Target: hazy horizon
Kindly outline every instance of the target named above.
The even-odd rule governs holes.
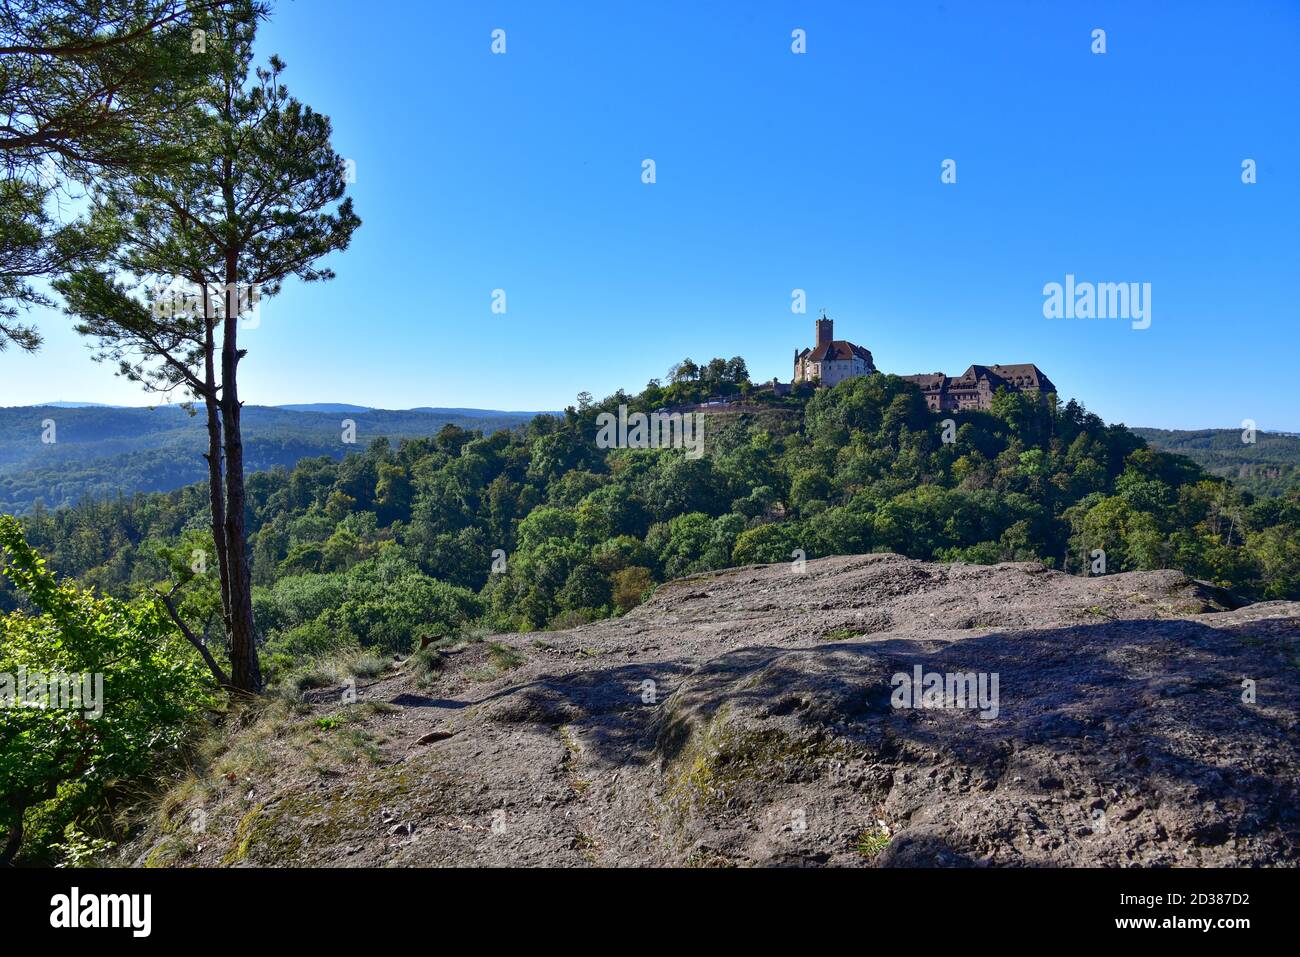
[[[563,409],[502,409],[473,406],[439,406],[423,405],[398,408],[360,403],[323,400],[307,402],[292,401],[272,404],[257,402],[246,402],[246,407],[257,407],[311,411],[307,406],[350,406],[374,412],[406,412],[426,410],[446,411],[489,412],[519,415],[523,414],[542,415],[562,413]],[[84,402],[76,400],[59,399],[22,404],[0,406],[0,408],[31,408],[69,406],[132,409],[148,409],[176,405],[180,403],[114,403]],[[1180,432],[1217,431],[1241,431],[1238,424],[1212,424],[1193,427],[1170,427],[1150,425],[1144,422],[1134,420],[1109,422],[1108,424],[1122,424],[1133,429],[1157,429]],[[1265,434],[1296,435],[1300,432],[1279,428],[1258,428],[1257,432]]]

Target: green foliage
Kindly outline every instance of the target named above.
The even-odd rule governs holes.
[[[1084,574],[1094,549],[1106,550],[1108,572],[1173,566],[1252,598],[1300,598],[1300,488],[1262,499],[1206,474],[1187,459],[1151,448],[1123,426],[1108,426],[1077,404],[999,396],[991,411],[930,414],[915,387],[888,375],[861,378],[706,420],[706,457],[690,461],[678,450],[597,449],[595,416],[625,402],[633,412],[660,409],[670,391],[704,390],[697,376],[631,396],[622,393],[490,434],[449,424],[432,436],[377,442],[340,460],[319,456],[247,477],[247,507],[259,641],[272,671],[291,689],[334,684],[415,649],[425,636],[435,641],[406,666],[424,682],[436,681],[446,645],[476,630],[527,631],[570,626],[633,609],[667,579],[734,565],[889,550],[919,559],[980,562],[1034,560]],[[59,571],[113,596],[121,610],[151,607],[124,603],[169,582],[184,581],[182,612],[213,643],[221,643],[213,579],[187,573],[189,557],[209,541],[206,488],[201,483],[172,491],[29,513],[26,536]],[[44,817],[41,840],[57,843],[89,793],[78,780],[55,795],[68,814]],[[28,606],[18,589],[0,586],[0,610]],[[490,650],[484,676],[509,670],[510,656]],[[950,415],[957,421],[957,441],[945,446],[940,421]],[[168,647],[177,647],[164,623],[149,617]]]
[[[40,346],[40,334],[14,320],[19,309],[51,302],[32,280],[65,272],[84,262],[96,246],[79,223],[60,220],[49,214],[74,205],[66,197],[107,171],[122,169],[157,170],[176,160],[176,144],[185,130],[177,106],[187,101],[204,76],[205,58],[192,51],[192,28],[209,26],[210,14],[235,4],[237,0],[8,0],[0,5],[0,47],[4,48],[0,79],[0,152],[5,157],[0,169],[0,352],[11,342],[28,351]],[[263,3],[243,2],[249,17],[264,15]]]
[[[24,514],[40,503],[51,509],[90,499],[108,499],[144,492],[171,491],[206,479],[207,467],[201,456],[208,448],[203,419],[173,405],[154,408],[0,408],[0,511]],[[241,418],[247,470],[252,473],[303,466],[303,481],[308,473],[305,460],[320,457],[341,458],[338,415],[324,412],[246,405]],[[427,410],[351,412],[360,436],[386,435],[393,439],[431,437],[448,424],[490,432],[527,422],[527,414],[431,409]],[[397,487],[374,489],[385,520],[404,509]],[[40,421],[52,415],[58,424],[58,442],[49,446],[40,441]]]
[[[472,592],[422,575],[412,567],[403,568],[400,564],[374,562],[361,566],[345,579],[342,601],[338,606],[327,610],[318,620],[334,631],[355,635],[361,645],[385,652],[409,652],[418,632],[428,630],[453,631],[481,614],[481,603]]]
[[[632,411],[659,408],[666,389],[653,384],[640,396],[616,395],[493,434],[448,425],[434,436],[373,443],[340,461],[323,457],[248,476],[248,510],[257,620],[264,651],[277,673],[288,674],[305,662],[358,651],[410,654],[421,637],[456,636],[476,626],[502,631],[551,629],[628,611],[665,579],[741,564],[889,550],[918,559],[983,562],[1038,560],[1082,574],[1094,549],[1106,550],[1108,572],[1172,566],[1254,598],[1300,597],[1300,491],[1258,501],[1179,457],[1151,449],[1123,426],[1109,427],[1078,405],[1000,397],[990,412],[930,414],[914,385],[883,375],[851,380],[746,413],[708,416],[705,458],[690,461],[678,450],[597,449],[595,416],[626,402]],[[30,514],[29,537],[61,571],[124,598],[170,580],[207,532],[202,485],[167,493]],[[200,622],[217,607],[201,581],[186,585],[187,619]],[[941,419],[957,420],[957,442],[941,442]],[[0,605],[14,608],[14,594],[0,590]]]
[[[258,619],[270,635],[268,651],[281,668],[303,658],[334,653],[357,645],[388,653],[408,653],[420,633],[454,633],[482,614],[482,603],[474,593],[421,574],[411,563],[396,557],[367,561],[342,574],[297,574],[280,580],[273,588],[256,591],[255,604]]]
[[[50,845],[50,850],[62,860],[59,866],[73,868],[91,866],[95,860],[116,846],[116,842],[109,839],[94,837],[73,823],[64,827],[64,841]]]
[[[791,561],[795,557],[792,553],[807,543],[802,528],[797,522],[760,525],[745,531],[738,536],[732,554],[732,564],[739,565]]]
[[[25,831],[37,847],[48,844],[116,782],[145,772],[180,747],[197,712],[211,701],[211,688],[190,647],[177,638],[153,601],[126,602],[96,595],[68,581],[58,581],[25,538],[16,519],[0,515],[0,546],[7,560],[4,572],[31,610],[14,611],[0,619],[0,682],[16,682],[19,674],[75,676],[93,696],[97,682],[102,682],[102,696],[93,708],[3,706],[0,711],[0,822],[10,835]]]
[[[1261,431],[1251,434],[1239,429],[1213,429],[1193,431],[1177,431],[1137,428],[1133,432],[1156,448],[1185,456],[1215,476],[1230,479],[1237,488],[1259,495],[1279,496],[1300,485],[1300,435]]]
[[[888,829],[882,824],[863,832],[858,839],[857,848],[860,855],[868,861],[874,861],[888,846],[891,839],[891,835]]]
[[[654,585],[650,570],[640,566],[632,566],[615,573],[613,577],[612,598],[619,611],[626,612],[640,604]]]

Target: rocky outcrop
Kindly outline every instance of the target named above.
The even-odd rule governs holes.
[[[446,650],[431,677],[420,678],[410,664],[359,688],[357,703],[343,704],[338,689],[315,693],[309,707],[258,733],[257,725],[231,738],[232,754],[256,734],[264,758],[191,786],[127,850],[124,861],[177,864],[1014,866],[1019,865],[1294,865],[1299,859],[1300,604],[1275,602],[1239,607],[1221,591],[1169,571],[1077,578],[1031,564],[935,565],[884,554],[727,570],[675,581],[626,617],[559,632],[500,636]],[[896,676],[923,677],[913,700]],[[363,742],[352,751],[337,747],[343,733]],[[178,826],[198,813],[202,830]],[[974,701],[961,701],[968,677]]]

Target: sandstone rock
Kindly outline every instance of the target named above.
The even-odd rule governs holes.
[[[358,690],[362,702],[405,695],[402,713],[375,713],[363,719],[407,759],[372,772],[349,768],[357,793],[318,813],[333,826],[287,847],[282,864],[612,866],[676,865],[871,866],[1279,865],[1300,863],[1300,603],[1272,602],[1238,608],[1232,596],[1171,571],[1074,578],[1031,563],[978,566],[921,563],[889,554],[811,560],[801,575],[786,564],[726,570],[669,583],[628,616],[545,635],[545,649],[507,635],[525,662],[486,681],[475,645],[451,657],[431,689],[395,673]],[[913,675],[997,675],[996,716],[971,708],[897,708],[895,675]],[[377,801],[401,809],[423,838],[391,847],[363,842],[350,824],[351,806]],[[211,835],[227,826],[233,843],[238,817],[213,810],[202,863],[218,863],[228,849]],[[427,727],[455,716],[457,734],[442,747],[427,750]],[[272,791],[294,788],[293,755],[285,755]],[[1243,678],[1254,682],[1254,702],[1243,696]],[[255,838],[270,841],[278,834],[270,823]]]
[[[456,732],[449,730],[435,730],[422,736],[415,741],[415,745],[426,745],[451,738]]]

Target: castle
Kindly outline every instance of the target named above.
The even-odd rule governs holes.
[[[1056,387],[1035,364],[1007,365],[971,365],[960,377],[951,377],[941,372],[900,376],[920,387],[930,411],[989,409],[998,387],[1011,392],[1025,392],[1042,396],[1056,391]],[[851,342],[833,339],[833,320],[823,317],[816,320],[816,342],[813,347],[795,351],[793,377],[794,384],[815,380],[824,386],[833,386],[845,379],[872,374],[877,371],[870,351]]]
[[[864,348],[844,340],[834,340],[833,335],[833,320],[823,317],[816,320],[816,345],[810,349],[796,350],[794,358],[794,383],[818,379],[824,386],[832,386],[845,379],[870,374],[876,371],[871,353]]]
[[[959,377],[950,377],[941,372],[900,376],[919,386],[931,411],[979,409],[986,410],[991,407],[992,399],[998,388],[1005,387],[1008,392],[1025,392],[1043,396],[1056,391],[1056,387],[1035,364],[1030,363],[1009,365],[972,365]]]

